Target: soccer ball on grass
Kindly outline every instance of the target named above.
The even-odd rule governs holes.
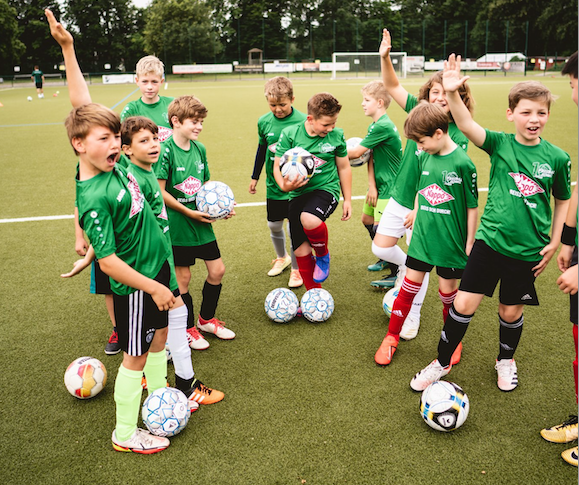
[[[107,372],[105,366],[98,359],[90,357],[82,357],[73,361],[68,367],[64,375],[64,383],[68,391],[74,396],[80,399],[88,399],[97,395],[105,387],[107,376]]]
[[[277,323],[287,323],[296,316],[299,306],[299,302],[297,296],[290,290],[286,288],[278,288],[271,291],[267,296],[265,300],[265,312],[271,320]]]
[[[326,290],[321,288],[313,288],[305,292],[301,300],[301,307],[304,317],[311,322],[316,323],[323,322],[329,319],[334,310],[334,300],[330,293]]]
[[[420,404],[420,413],[425,422],[431,427],[436,430],[446,432],[459,428],[465,421],[468,415],[469,409],[469,401],[468,397],[461,387],[454,383],[446,381],[436,381],[431,384],[422,392]]]
[[[162,387],[149,394],[142,407],[142,418],[145,425],[150,432],[158,436],[169,437],[176,435],[184,429],[188,422],[191,412],[187,398],[184,393],[175,388],[167,387]]]
[[[295,147],[285,152],[280,159],[280,169],[282,177],[285,177],[289,175],[289,181],[291,182],[297,178],[295,177],[306,177],[310,178],[313,174],[315,167],[314,161],[312,155],[307,151],[299,147]]]
[[[235,204],[234,195],[229,186],[224,183],[217,181],[209,181],[202,186],[197,193],[196,198],[196,205],[198,210],[208,214],[211,219],[223,219],[229,215],[233,209]]]

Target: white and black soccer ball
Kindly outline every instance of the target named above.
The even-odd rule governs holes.
[[[353,167],[358,167],[363,165],[368,162],[373,151],[369,149],[360,156],[360,157],[350,160],[350,165]],[[357,137],[352,137],[346,141],[348,149],[354,148],[358,146],[361,142],[363,138]]]
[[[209,181],[200,188],[196,195],[196,206],[199,211],[209,214],[210,218],[215,220],[224,218],[228,216],[234,208],[235,202],[234,195],[229,186],[224,183],[217,181]]]
[[[271,291],[266,297],[264,306],[266,313],[271,320],[277,323],[287,323],[295,317],[298,311],[299,305],[299,301],[296,295],[292,291],[287,288],[278,288]]]
[[[105,367],[101,361],[92,357],[80,357],[70,364],[65,372],[64,379],[64,383],[68,391],[74,396],[80,399],[88,399],[93,397],[100,393],[106,384],[107,376],[107,372]]]
[[[327,290],[320,288],[314,288],[305,292],[302,297],[300,306],[304,317],[311,322],[317,323],[327,321],[334,311],[334,300],[331,294]]]
[[[153,434],[164,437],[170,437],[175,435],[182,431],[186,426],[189,420],[191,413],[188,400],[184,393],[175,388],[167,387],[162,387],[149,394],[142,407],[142,418],[143,422],[149,431]]]
[[[435,430],[446,432],[459,428],[466,421],[469,411],[469,401],[468,397],[461,387],[452,382],[444,381],[435,381],[422,392],[420,404],[420,414],[426,423]]]
[[[313,156],[308,151],[298,147],[294,147],[285,152],[280,159],[280,170],[283,177],[289,176],[289,182],[293,181],[297,177],[303,177],[305,176],[309,178],[313,175],[315,167]]]
[[[386,315],[390,318],[393,306],[396,299],[399,293],[399,288],[391,288],[385,295],[382,302],[382,307]]]

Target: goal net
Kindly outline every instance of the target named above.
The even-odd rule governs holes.
[[[381,68],[379,52],[360,52],[356,53],[348,52],[336,52],[332,54],[332,75],[331,79],[344,78],[367,77],[380,77]],[[390,55],[395,70],[398,77],[405,78],[407,71],[406,60],[407,52],[391,52]]]

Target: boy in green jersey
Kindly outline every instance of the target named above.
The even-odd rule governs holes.
[[[451,355],[461,341],[476,310],[485,296],[492,296],[497,283],[501,281],[499,299],[499,351],[495,366],[498,375],[497,384],[501,391],[511,391],[518,386],[517,367],[513,357],[522,334],[524,305],[539,305],[534,283],[536,277],[543,271],[558,248],[570,196],[570,157],[564,151],[542,139],[541,135],[549,117],[552,95],[546,87],[535,81],[518,82],[510,91],[507,119],[514,123],[515,135],[486,130],[475,122],[458,94],[458,88],[469,78],[460,76],[460,58],[452,54],[445,64],[443,82],[449,104],[457,125],[472,142],[490,155],[491,167],[488,198],[456,298],[448,314],[438,346],[438,358],[415,376],[409,385],[419,392],[451,370]],[[555,208],[553,214],[550,205],[551,192],[554,198]],[[548,233],[552,224],[551,239]]]
[[[468,156],[448,135],[448,115],[437,105],[423,101],[410,112],[404,127],[406,137],[416,142],[421,153],[419,157],[421,175],[418,186],[418,209],[413,225],[413,235],[408,251],[406,263],[407,271],[398,295],[393,305],[387,334],[375,355],[375,361],[381,365],[389,365],[399,342],[401,328],[411,308],[414,298],[419,291],[424,277],[436,266],[439,277],[439,296],[443,304],[443,322],[457,293],[457,287],[474,241],[478,211],[478,196],[476,178],[476,168]],[[455,359],[461,359],[459,353]]]
[[[182,96],[173,100],[168,109],[169,120],[173,129],[173,136],[162,144],[161,157],[155,169],[168,212],[176,274],[180,292],[189,312],[188,328],[195,329],[195,321],[193,317],[193,302],[189,290],[191,275],[190,266],[194,265],[197,259],[204,260],[207,271],[207,276],[202,292],[203,299],[196,324],[199,331],[215,334],[219,339],[229,340],[235,338],[235,333],[224,326],[222,321],[214,318],[221,291],[225,268],[212,226],[213,221],[207,214],[197,210],[196,195],[199,190],[210,178],[205,146],[197,140],[202,129],[207,110],[200,100],[193,96]],[[233,210],[230,216],[235,214]]]
[[[328,248],[328,233],[325,221],[337,207],[341,191],[344,197],[342,216],[343,222],[351,218],[351,172],[343,130],[335,127],[341,106],[336,98],[327,92],[314,95],[308,102],[307,115],[305,122],[284,129],[277,144],[274,171],[275,180],[283,191],[290,193],[289,214],[292,244],[304,284],[307,290],[321,287],[321,283],[328,278],[330,266],[330,256]],[[280,158],[286,151],[294,147],[299,147],[312,154],[315,168],[312,178],[296,177],[293,181],[289,181],[289,175],[282,177],[279,166]],[[312,247],[315,252],[315,258],[312,253]]]
[[[35,65],[34,68],[33,72],[31,74],[31,79],[34,81],[37,93],[38,98],[40,99],[44,98],[43,88],[44,76],[43,72],[40,70],[38,65]]]
[[[363,98],[362,105],[365,115],[373,119],[364,138],[357,147],[348,148],[348,156],[350,160],[360,157],[368,150],[372,150],[372,155],[368,163],[368,181],[369,187],[362,213],[362,222],[368,231],[372,240],[374,239],[377,226],[390,197],[398,171],[402,154],[402,148],[400,136],[396,127],[386,113],[392,99],[385,88],[382,81],[372,81],[363,87],[361,91]],[[390,264],[380,259],[376,264],[367,267],[372,271],[380,271]],[[396,274],[397,268],[391,268],[392,272]]]
[[[277,257],[273,262],[273,266],[268,273],[269,276],[276,276],[282,273],[284,269],[291,265],[291,271],[288,286],[294,288],[301,286],[303,282],[297,264],[293,250],[290,250],[290,256],[286,250],[286,238],[283,227],[284,220],[288,218],[289,195],[280,189],[273,175],[273,169],[276,145],[282,130],[286,127],[305,121],[306,116],[292,106],[294,99],[293,86],[290,80],[280,75],[267,81],[265,85],[265,96],[271,112],[260,117],[258,121],[258,130],[259,142],[249,189],[250,194],[255,194],[258,181],[264,164],[266,169],[266,189],[267,219],[271,237]]]
[[[141,92],[141,97],[137,100],[129,102],[125,107],[121,113],[121,122],[131,116],[143,116],[148,118],[155,122],[159,128],[159,140],[162,142],[168,139],[172,134],[172,130],[168,118],[167,109],[173,98],[159,95],[160,88],[164,81],[164,65],[157,57],[150,55],[144,57],[139,60],[136,66],[136,83]]]
[[[77,203],[80,223],[90,240],[104,272],[109,275],[114,296],[115,314],[123,358],[115,383],[116,425],[112,435],[113,448],[118,451],[150,454],[165,450],[170,444],[168,439],[153,435],[137,426],[142,394],[141,379],[144,371],[151,392],[166,385],[167,364],[165,350],[169,309],[174,305],[175,297],[169,288],[170,272],[169,262],[170,250],[151,209],[144,199],[135,180],[115,166],[120,153],[120,120],[118,115],[102,105],[92,103],[89,91],[75,56],[72,37],[55,19],[51,11],[47,9],[46,13],[53,36],[61,46],[66,66],[70,100],[74,107],[65,122],[70,142],[79,159],[77,182]]]

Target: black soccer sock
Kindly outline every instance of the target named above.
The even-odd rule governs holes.
[[[192,392],[192,385],[195,378],[193,377],[189,379],[184,379],[180,377],[177,375],[175,375],[175,380],[176,384],[175,387],[181,391],[182,391],[188,398]]]
[[[194,311],[193,301],[191,296],[189,292],[181,294],[182,298],[188,311],[187,325],[187,329],[193,328],[195,324]]]
[[[390,270],[390,276],[397,276],[399,268],[399,266],[393,263],[389,262],[388,267]]]
[[[524,315],[521,315],[521,317],[512,323],[505,322],[499,315],[499,321],[500,325],[499,332],[499,352],[497,360],[508,359],[512,359],[519,343],[523,328],[524,319]]]
[[[215,316],[215,314],[222,286],[222,284],[214,285],[211,284],[206,281],[203,288],[202,293],[203,298],[200,311],[200,315],[203,320],[209,320]]]
[[[368,232],[372,240],[374,239],[376,233],[375,228],[376,230],[376,226],[373,224],[366,224],[364,225]]]
[[[469,324],[474,314],[470,315],[464,315],[457,312],[453,304],[450,309],[441,334],[438,347],[438,359],[440,364],[445,367],[449,365],[451,360],[452,355],[458,345],[462,340],[465,334]]]

